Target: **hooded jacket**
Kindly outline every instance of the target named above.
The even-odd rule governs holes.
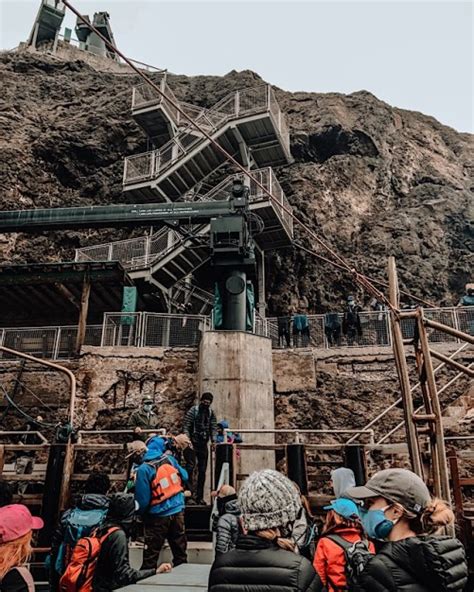
[[[407,538],[399,541],[385,543],[381,549],[367,565],[361,577],[362,589],[368,592],[462,592],[467,582],[467,566],[464,548],[458,540],[447,537],[420,536]]]
[[[227,443],[241,443],[242,441],[240,434],[231,432],[227,432]],[[216,439],[216,443],[224,443],[224,434],[217,433]],[[222,429],[228,429],[229,424],[225,419],[216,425],[222,427]]]
[[[343,548],[331,539],[323,535],[318,542],[313,564],[324,585],[326,586],[329,592],[335,590],[344,589],[347,585],[345,571],[346,565],[345,552]],[[336,534],[343,538],[350,543],[354,543],[361,540],[361,536],[360,531],[356,528],[343,525],[340,525],[325,534]],[[369,549],[374,555],[375,551],[373,543],[369,543]]]
[[[136,473],[135,490],[135,499],[139,506],[138,513],[156,516],[170,516],[184,511],[185,505],[185,500],[183,492],[177,494],[159,504],[151,506],[151,485],[156,475],[156,468],[150,463],[158,459],[164,455],[166,448],[166,440],[160,437],[153,437],[148,444],[148,450],[143,458],[143,462],[138,468]],[[170,453],[167,460],[177,469],[183,482],[188,482],[188,472],[182,467]]]
[[[309,561],[300,555],[279,548],[275,542],[264,539],[253,534],[239,536],[235,549],[217,556],[210,573],[208,591],[213,592],[282,592],[318,592],[322,589],[320,580]]]
[[[236,499],[226,502],[224,511],[218,520],[216,530],[216,555],[227,552],[235,548],[240,531],[240,524],[239,519],[241,512]]]
[[[348,468],[343,467],[339,467],[331,472],[331,480],[332,480],[335,498],[345,497],[344,493],[351,487],[355,487],[356,483],[354,474],[352,470]]]

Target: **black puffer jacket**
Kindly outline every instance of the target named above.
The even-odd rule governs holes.
[[[211,569],[209,581],[209,592],[318,592],[322,589],[320,580],[309,561],[301,556],[279,548],[275,543],[250,534],[240,536],[235,549],[217,557]]]
[[[376,555],[367,565],[363,574],[361,582],[366,592],[459,592],[463,590],[467,581],[467,567],[464,549],[462,545],[458,540],[447,537],[412,537],[399,541],[386,543]]]
[[[216,555],[230,551],[235,547],[240,532],[239,523],[239,519],[241,512],[236,499],[225,503],[225,512],[218,519],[216,530]]]

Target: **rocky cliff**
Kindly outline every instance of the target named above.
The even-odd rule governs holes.
[[[294,164],[276,171],[290,202],[304,221],[333,247],[369,276],[384,280],[387,255],[396,255],[402,287],[441,305],[455,304],[472,268],[472,258],[473,181],[472,136],[459,133],[426,115],[391,107],[364,90],[351,95],[275,91],[289,122]],[[4,85],[0,100],[0,207],[7,209],[117,203],[121,201],[121,183],[124,157],[147,149],[145,136],[130,117],[131,91],[135,76],[98,72],[82,61],[62,61],[46,56],[23,53],[5,53],[0,56],[0,74]],[[279,313],[293,299],[307,301],[310,312],[321,312],[340,300],[347,291],[357,291],[347,276],[296,248],[272,255],[267,268],[271,313]],[[59,232],[30,237],[21,234],[0,236],[1,260],[14,262],[71,259],[74,248],[130,235],[130,231],[103,231]],[[232,72],[223,77],[201,77],[170,76],[170,84],[178,98],[203,106],[210,106],[230,91],[260,82],[259,76],[250,71]],[[299,242],[310,247],[312,242],[299,232]]]

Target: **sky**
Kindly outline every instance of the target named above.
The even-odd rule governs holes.
[[[474,94],[473,83],[473,3],[469,0],[305,0],[147,0],[71,0],[72,4],[83,13],[92,15],[95,11],[109,11],[117,46],[129,57],[181,74],[192,75],[222,75],[232,70],[251,69],[276,86],[291,91],[340,92],[347,93],[365,89],[394,106],[423,112],[460,131],[474,132],[473,117]],[[13,48],[28,37],[40,0],[0,0],[0,48]],[[75,18],[70,12],[62,25],[74,28]]]

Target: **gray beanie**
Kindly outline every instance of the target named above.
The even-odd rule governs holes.
[[[291,522],[295,521],[301,508],[301,499],[293,483],[281,473],[270,469],[266,469],[251,474],[242,485],[238,497],[244,523],[249,532],[284,526]]]

